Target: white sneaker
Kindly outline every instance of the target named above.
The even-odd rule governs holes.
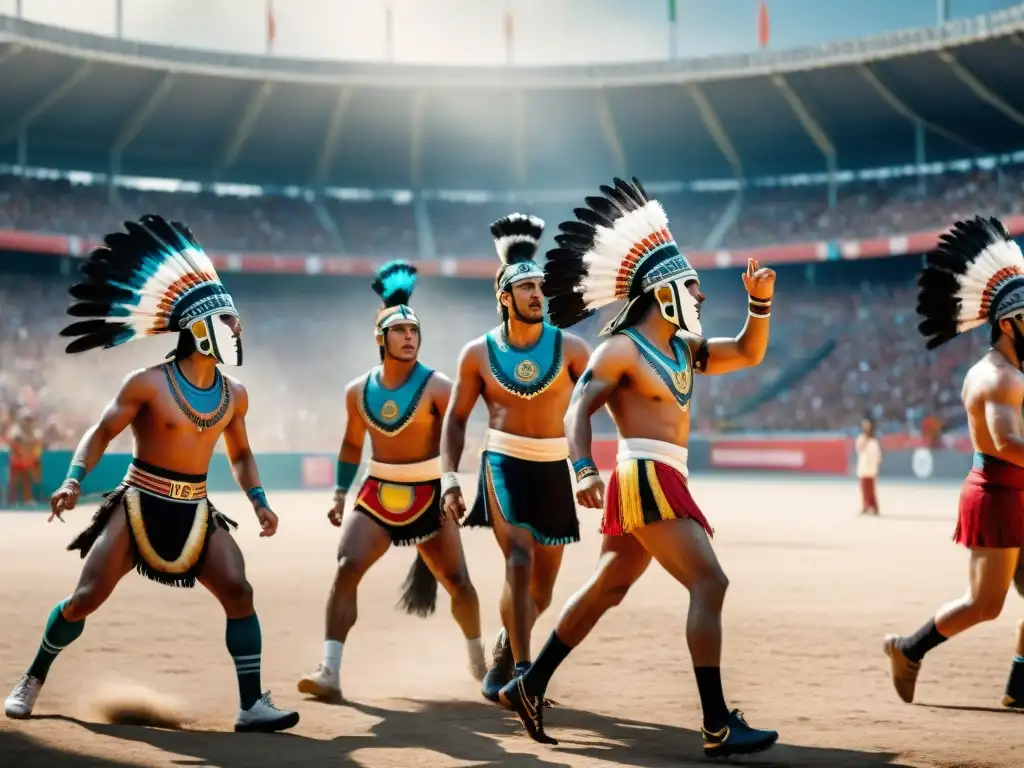
[[[343,699],[340,687],[340,677],[339,672],[331,669],[320,663],[314,673],[304,676],[298,683],[297,688],[300,693],[311,695],[318,699],[333,702],[341,701]]]
[[[31,715],[43,683],[37,678],[25,673],[21,678],[5,701],[4,706],[5,713],[8,718],[21,719],[26,718]]]
[[[240,710],[234,726],[235,732],[275,732],[294,727],[299,721],[299,713],[292,711],[285,711],[277,709],[272,701],[269,690],[247,710]]]

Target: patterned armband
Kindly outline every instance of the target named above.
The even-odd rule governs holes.
[[[759,299],[751,295],[748,300],[748,315],[755,318],[763,319],[770,318],[772,299]]]
[[[345,462],[338,460],[336,468],[336,483],[335,492],[343,494],[347,493],[355,479],[359,466],[357,463]]]
[[[82,481],[85,477],[87,473],[85,465],[81,463],[73,462],[69,467],[64,483],[73,484],[80,487]]]
[[[590,457],[585,457],[573,462],[573,467],[577,482],[581,481],[588,477],[599,474],[599,472],[594,461]]]
[[[266,494],[264,490],[261,486],[256,486],[247,490],[247,496],[255,509],[260,509],[262,508],[269,509],[269,506]]]
[[[446,472],[442,474],[440,481],[441,483],[441,496],[443,497],[450,491],[461,487],[460,484],[458,474],[454,472]]]

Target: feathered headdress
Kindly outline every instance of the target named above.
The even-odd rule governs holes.
[[[381,266],[376,272],[372,285],[373,290],[382,300],[384,305],[377,314],[375,332],[379,345],[383,344],[383,333],[388,327],[401,323],[414,323],[418,326],[419,322],[412,308],[408,305],[417,281],[417,268],[404,260],[392,260]]]
[[[97,348],[109,348],[146,336],[184,331],[196,322],[220,314],[238,315],[232,299],[221,282],[211,260],[202,249],[187,226],[179,222],[168,222],[160,216],[146,215],[137,222],[125,222],[126,232],[114,232],[103,237],[105,245],[95,248],[80,269],[86,279],[73,285],[68,292],[77,300],[67,309],[70,316],[87,319],[73,323],[62,330],[60,336],[73,338],[66,348],[66,353],[78,353]]]
[[[635,301],[642,295],[661,285],[679,280],[698,279],[697,273],[680,251],[668,228],[668,219],[660,203],[648,197],[639,180],[634,177],[631,184],[615,177],[613,188],[603,184],[600,189],[604,196],[586,197],[587,208],[574,208],[576,220],[560,223],[556,242],[558,247],[548,252],[545,268],[544,294],[549,299],[548,310],[552,324],[564,328],[572,326],[595,313],[599,309],[618,300],[627,300],[626,306],[601,330],[602,335],[612,332],[620,325]]]
[[[501,264],[496,283],[496,293],[506,292],[514,283],[531,278],[544,278],[544,271],[534,260],[544,228],[544,221],[535,216],[518,213],[512,213],[497,220],[491,224],[490,229]]]
[[[939,245],[926,256],[926,265],[918,277],[919,286],[917,312],[924,318],[917,328],[928,340],[926,346],[930,350],[948,342],[959,334],[988,322],[994,324],[1007,317],[1024,313],[1024,256],[1002,223],[996,218],[976,216],[973,220],[956,222],[951,230],[940,237]]]

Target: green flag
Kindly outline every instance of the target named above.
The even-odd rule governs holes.
[[[675,24],[677,20],[677,4],[676,0],[668,0],[668,19],[671,24]]]

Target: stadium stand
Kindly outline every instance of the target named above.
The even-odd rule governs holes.
[[[849,431],[870,411],[886,430],[919,430],[926,416],[955,427],[962,365],[986,340],[965,337],[933,357],[919,355],[912,280],[921,252],[952,219],[980,211],[1010,217],[1024,213],[1024,182],[1019,125],[1024,96],[1013,86],[1024,14],[1022,6],[944,27],[795,51],[645,65],[505,70],[396,67],[282,60],[207,54],[63,31],[0,16],[0,124],[24,127],[0,136],[0,234],[6,242],[0,264],[0,434],[30,412],[46,425],[51,446],[71,446],[125,372],[167,350],[116,349],[98,366],[85,366],[61,353],[60,329],[73,262],[92,239],[126,219],[153,210],[188,222],[232,274],[225,275],[245,314],[246,381],[262,417],[249,428],[260,450],[336,449],[342,418],[338,404],[343,383],[376,360],[366,327],[375,305],[364,276],[376,259],[402,257],[420,260],[425,274],[492,276],[496,265],[487,224],[515,208],[546,218],[550,233],[596,185],[624,172],[639,175],[664,203],[679,243],[699,253],[708,297],[705,326],[712,334],[735,333],[744,315],[737,271],[751,248],[779,270],[770,356],[757,371],[700,381],[694,425],[699,430]],[[426,317],[425,360],[451,371],[460,345],[496,322],[490,281],[431,276],[418,291],[418,306]],[[185,178],[175,192],[143,187],[137,177]],[[60,98],[46,99],[86,63],[93,65]],[[274,83],[249,122],[262,80]],[[594,342],[598,319],[580,331]],[[332,110],[341,88],[348,107]],[[154,87],[174,69],[171,87]],[[963,71],[987,88],[982,95]]]

